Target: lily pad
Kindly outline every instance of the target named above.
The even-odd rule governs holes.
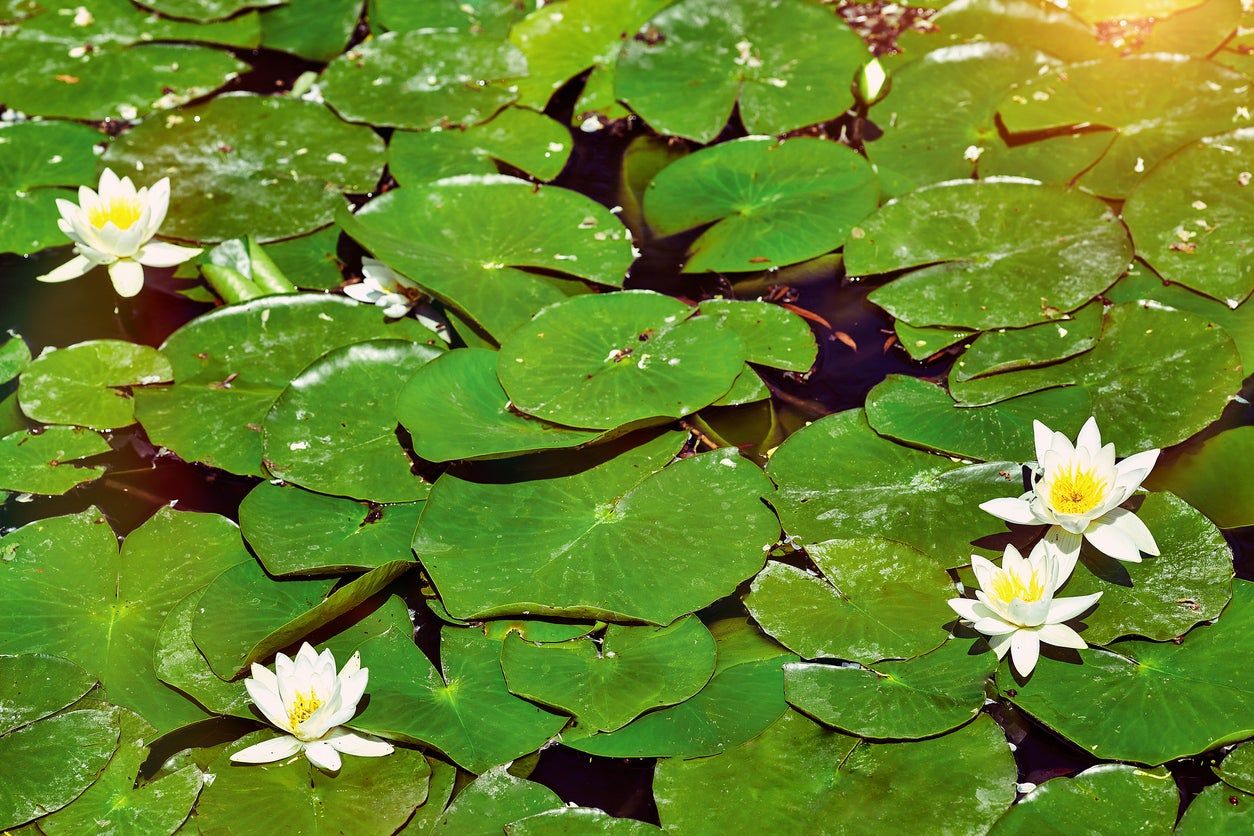
[[[57,226],[56,198],[74,198],[70,189],[61,188],[89,183],[95,179],[97,159],[94,148],[104,137],[92,127],[62,122],[25,122],[0,127],[0,253],[13,252],[24,255],[68,242]]]
[[[16,377],[28,366],[32,359],[29,347],[21,336],[10,331],[8,335],[0,343],[0,383],[6,383]]]
[[[956,0],[938,4],[940,11],[929,19],[929,26],[924,30],[906,29],[896,42],[905,60],[945,48],[983,43],[1028,45],[1033,49],[1066,61],[1079,61],[1102,57],[1110,53],[1099,41],[1093,28],[1067,8],[1038,0]]]
[[[180,111],[176,118],[153,117],[116,139],[104,157],[119,175],[128,174],[143,186],[166,176],[171,179],[174,207],[162,228],[164,235],[211,243],[251,235],[264,242],[306,233],[327,225],[345,202],[341,193],[363,193],[373,190],[384,164],[384,143],[370,128],[345,124],[323,105],[288,97],[228,94]]]
[[[972,652],[969,643],[950,640],[927,654],[905,661],[883,661],[866,668],[810,663],[793,663],[785,666],[785,693],[790,705],[823,723],[864,738],[913,739],[936,736],[972,720],[985,702],[985,686],[997,664],[994,654]]]
[[[658,132],[707,143],[721,133],[737,103],[742,121],[750,134],[779,134],[838,117],[854,103],[850,86],[856,71],[869,58],[865,43],[830,10],[798,0],[746,0],[731,4],[717,0],[684,0],[655,15],[641,30],[645,37],[627,41],[617,65],[615,88],[618,97]]]
[[[234,525],[218,515],[177,512],[166,506],[128,536],[119,552],[116,537],[99,512],[93,508],[76,515],[51,518],[22,527],[0,541],[10,559],[0,565],[0,652],[35,651],[64,656],[100,678],[112,702],[135,711],[162,733],[205,718],[206,714],[177,692],[158,682],[153,665],[157,634],[168,612],[185,596],[205,585],[223,570],[249,559]]]
[[[830,415],[793,434],[771,457],[768,473],[779,487],[773,502],[787,533],[808,545],[826,540],[876,536],[914,546],[947,568],[965,564],[974,549],[971,542],[996,530],[997,526],[978,506],[983,501],[1015,492],[1020,486],[1020,464],[1007,461],[965,466],[956,461],[893,443],[873,433],[859,409]],[[841,462],[840,469],[832,469],[830,462]]]
[[[1196,5],[1190,3],[1187,8],[1183,8],[1164,18],[1154,20],[1152,27],[1138,47],[1140,52],[1185,54],[1208,58],[1221,46],[1229,43],[1232,36],[1242,31],[1243,4],[1238,0],[1204,0]]]
[[[500,666],[501,642],[475,629],[444,626],[440,632],[441,671],[436,669],[409,637],[390,635],[369,640],[359,647],[363,665],[371,670],[369,701],[350,725],[381,736],[429,744],[466,769],[478,774],[538,750],[562,729],[568,718],[544,710],[510,693]]]
[[[317,290],[328,290],[336,287],[344,281],[337,252],[340,235],[339,227],[332,225],[310,234],[265,245],[262,249],[298,288]]]
[[[141,5],[166,16],[201,21],[213,21],[228,17],[248,8],[276,6],[284,0],[142,0]]]
[[[1220,778],[1226,783],[1238,789],[1248,792],[1254,791],[1254,746],[1243,745],[1235,748],[1227,755],[1216,770]]]
[[[337,574],[349,571],[372,569],[392,562],[412,559],[410,545],[423,505],[419,502],[391,505],[381,505],[322,495],[294,487],[281,487],[262,481],[240,503],[239,516],[242,533],[269,574],[276,576]]]
[[[1082,386],[1089,391],[1093,409],[1106,438],[1122,450],[1140,450],[1170,446],[1184,440],[1214,421],[1240,387],[1243,374],[1240,357],[1230,337],[1221,329],[1195,315],[1165,307],[1122,304],[1108,309],[1101,338],[1093,349],[1065,362],[1003,373],[961,382],[951,381],[950,391],[959,402],[971,406],[993,403],[1017,395],[1058,386]],[[1162,382],[1172,380],[1189,380],[1189,397],[1180,397],[1180,388]]]
[[[396,833],[408,836],[427,836],[437,820],[443,813],[452,795],[460,773],[457,767],[438,758],[428,755],[428,762],[432,771],[427,798],[405,825]]]
[[[1254,169],[1254,127],[1192,143],[1163,161],[1141,181],[1128,200],[1123,215],[1136,243],[1137,253],[1165,279],[1191,288],[1235,307],[1254,291],[1254,246],[1243,225],[1254,209],[1254,191],[1242,184],[1243,173]]]
[[[971,344],[951,370],[952,379],[962,381],[999,372],[1040,365],[1070,358],[1092,348],[1100,337],[1104,308],[1099,302],[1094,302],[1069,315],[1053,321],[1018,329],[1000,329],[980,334]]]
[[[810,370],[817,358],[817,347],[813,331],[804,319],[781,306],[762,301],[739,301],[727,299],[704,300],[699,307],[701,313],[720,320],[723,326],[739,335],[746,348],[746,360],[751,363],[788,371],[805,372]]]
[[[637,423],[659,423],[693,413],[725,395],[744,366],[747,353],[742,340],[715,317],[694,316],[694,310],[683,302],[648,290],[576,297],[545,309],[503,340],[497,374],[512,403],[525,413],[562,425],[606,430]]]
[[[0,489],[20,493],[51,495],[62,495],[77,485],[92,481],[104,473],[104,467],[77,465],[76,460],[108,452],[112,449],[101,436],[93,432],[79,428],[52,426],[38,431],[23,431],[0,438]]]
[[[744,605],[764,630],[790,649],[807,659],[823,658],[844,659],[870,664],[889,658],[910,658],[927,652],[942,644],[946,635],[943,625],[950,620],[945,602],[952,594],[952,581],[934,559],[904,544],[872,538],[827,541],[807,546],[807,553],[823,574],[822,578],[787,564],[771,562],[754,580]]]
[[[1084,126],[1106,128],[1115,135],[1112,145],[1099,161],[1079,178],[1078,184],[1106,198],[1126,197],[1150,168],[1189,141],[1246,126],[1251,117],[1240,115],[1249,104],[1249,78],[1209,62],[1180,55],[1153,54],[1067,65],[1035,78],[1004,98],[997,112],[1011,135]],[[1101,91],[1120,90],[1117,96],[1104,95]]]
[[[665,236],[712,224],[690,246],[684,272],[742,272],[766,269],[805,261],[840,247],[854,225],[876,209],[879,185],[865,158],[839,143],[813,138],[799,138],[777,143],[773,138],[754,136],[726,142],[694,153],[667,166],[652,180],[644,196],[645,220],[654,233]]]
[[[442,349],[403,340],[358,342],[329,352],[296,376],[275,402],[263,424],[264,466],[276,477],[318,492],[384,503],[407,502],[425,498],[430,486],[412,472],[412,463],[397,437],[396,397],[403,384],[422,365],[443,353]]]
[[[264,765],[230,764],[229,755],[269,736],[266,731],[247,736],[227,748],[209,767],[208,773],[214,776],[203,792],[193,820],[198,831],[209,836],[262,836],[273,833],[276,821],[283,821],[283,828],[302,833],[391,833],[398,829],[426,799],[431,770],[425,758],[417,751],[399,748],[388,756],[376,758],[344,757],[341,770],[333,776],[314,767],[302,756]]]
[[[1233,599],[1214,625],[1194,628],[1180,644],[1125,640],[1105,649],[1079,650],[1082,664],[1051,663],[1045,659],[1025,685],[1014,681],[1005,667],[997,675],[998,689],[1019,707],[1072,742],[1104,758],[1156,765],[1254,735],[1254,688],[1240,667],[1231,662],[1254,649],[1254,584],[1238,580],[1233,587]]]
[[[94,0],[85,13],[77,11],[82,7],[79,0],[42,0],[25,3],[18,0],[18,25],[9,37],[27,41],[60,44],[67,52],[75,47],[128,46],[156,41],[197,42],[252,49],[259,45],[260,25],[256,12],[245,12],[226,20],[204,22],[161,16],[128,0]]]
[[[756,465],[728,450],[716,450],[662,467],[677,451],[683,434],[672,433],[580,473],[568,476],[503,484],[476,482],[445,473],[432,489],[413,546],[449,611],[460,619],[523,614],[667,623],[727,595],[762,566],[765,550],[779,538],[778,521],[762,501],[773,489]]]
[[[1221,783],[1206,788],[1190,803],[1175,832],[1183,836],[1203,836],[1218,833],[1240,832],[1254,824],[1254,795],[1228,789]]]
[[[327,62],[338,56],[349,42],[361,15],[363,0],[300,0],[271,7],[261,17],[261,43],[264,47],[293,54],[312,61]]]
[[[551,181],[559,175],[570,155],[573,143],[568,128],[539,112],[520,107],[508,107],[485,123],[468,127],[420,132],[396,131],[388,145],[388,169],[400,185],[414,185],[466,174],[497,174],[497,161],[522,171],[541,181]]]
[[[0,656],[0,698],[5,709],[0,718],[0,735],[7,734],[17,729],[50,716],[74,704],[97,685],[97,679],[69,660],[57,656],[35,653]]]
[[[609,731],[616,730],[650,709],[681,702],[695,695],[707,682],[715,667],[716,645],[707,628],[694,616],[688,616],[665,628],[610,625],[600,640],[584,639],[548,644],[534,644],[515,634],[507,637],[502,647],[501,664],[511,692],[575,716],[583,727]]]
[[[426,29],[468,32],[486,37],[503,39],[513,24],[522,18],[526,10],[512,0],[436,0],[415,4],[409,0],[369,0],[368,15],[373,28],[402,32]]]
[[[1147,481],[1151,489],[1171,491],[1199,510],[1222,528],[1237,528],[1254,524],[1254,484],[1247,478],[1242,463],[1254,460],[1254,427],[1240,426],[1201,441],[1197,446],[1186,446],[1176,455],[1158,464]]]
[[[1146,770],[1120,764],[1103,764],[1086,770],[1073,777],[1054,778],[1038,786],[1018,801],[996,824],[990,832],[996,836],[1050,831],[1065,832],[1078,829],[1094,832],[1132,832],[1165,836],[1172,833],[1179,801],[1179,794],[1171,774],[1165,769]]]
[[[546,811],[554,811],[564,807],[562,801],[553,791],[541,784],[514,776],[503,766],[486,771],[463,789],[429,832],[433,836],[498,836],[510,822]]]
[[[648,836],[662,833],[660,829],[651,824],[633,819],[612,817],[600,809],[564,806],[559,808],[536,814],[518,820],[505,826],[506,836],[583,836],[587,834],[614,834],[618,836]]]
[[[717,643],[717,664],[709,681],[696,695],[679,704],[647,713],[615,732],[591,734],[580,726],[563,734],[562,744],[587,753],[607,757],[698,757],[714,755],[754,737],[786,711],[783,667],[798,658],[765,636],[744,618],[732,617],[712,623],[709,628]]]
[[[159,352],[149,347],[117,340],[95,340],[44,353],[27,367],[20,380],[19,399],[23,412],[31,419],[50,424],[68,424],[104,430],[127,426],[135,421],[129,387],[168,381],[172,376],[171,363]]]
[[[1014,798],[1015,764],[1001,731],[989,718],[983,718],[954,733],[924,742],[868,745],[858,739],[827,730],[800,715],[790,711],[759,737],[715,757],[690,760],[670,759],[660,762],[654,780],[654,794],[664,829],[696,834],[747,832],[810,833],[814,822],[855,822],[869,833],[908,830],[925,820],[936,832],[959,833],[984,832]]]
[[[455,350],[420,367],[399,393],[396,413],[410,435],[415,452],[424,459],[436,462],[475,458],[483,458],[581,446],[602,438],[602,432],[565,427],[523,414],[514,407],[497,378],[497,352],[485,349],[470,348]]]
[[[911,271],[873,292],[869,298],[895,316],[917,326],[944,325],[984,329],[1030,325],[1078,308],[1113,283],[1126,270],[1132,255],[1131,243],[1117,216],[1099,200],[1081,192],[1020,180],[995,178],[978,182],[954,181],[926,187],[891,201],[853,230],[845,250],[846,267],[852,275],[882,274],[905,269]]]
[[[425,290],[467,316],[498,341],[544,306],[587,290],[573,278],[619,287],[633,258],[627,229],[606,209],[583,195],[554,187],[542,188],[515,178],[495,175],[458,177],[418,188],[398,188],[371,201],[355,214],[341,213],[338,220],[343,229],[385,263],[419,283]],[[513,224],[512,218],[528,218],[528,224]],[[536,269],[563,276],[540,275]]]
[[[970,329],[939,327],[917,327],[897,319],[894,323],[894,333],[903,349],[915,360],[924,361],[943,350],[975,335],[977,332]]]
[[[170,336],[161,348],[173,368],[176,386],[141,391],[136,407],[138,417],[152,441],[173,451],[186,460],[203,462],[236,473],[262,476],[262,425],[267,413],[291,379],[320,356],[337,347],[375,339],[404,339],[419,343],[434,342],[433,334],[411,318],[389,322],[377,308],[364,306],[342,297],[312,293],[273,296],[215,310],[188,323]]]
[[[356,46],[329,64],[320,81],[327,103],[348,121],[413,130],[472,125],[487,120],[518,97],[514,80],[527,74],[526,58],[511,43],[465,32],[421,30],[400,33],[390,32]]]

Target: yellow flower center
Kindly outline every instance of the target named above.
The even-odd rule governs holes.
[[[99,205],[94,207],[87,213],[89,222],[97,229],[102,229],[107,223],[111,222],[120,230],[126,230],[139,220],[142,213],[142,206],[138,200],[125,200],[116,199],[103,202]]]
[[[313,692],[306,694],[297,692],[294,703],[289,710],[289,720],[290,726],[294,730],[311,717],[322,704],[321,700]]]
[[[1026,583],[1018,576],[1005,572],[1000,572],[993,584],[993,593],[1002,600],[1008,602],[1017,598],[1025,603],[1032,603],[1040,600],[1045,594],[1045,587],[1034,572]]]
[[[1099,478],[1094,469],[1084,470],[1074,467],[1056,472],[1050,487],[1050,502],[1055,511],[1066,514],[1081,514],[1090,511],[1100,503],[1106,494],[1107,486],[1106,480]]]

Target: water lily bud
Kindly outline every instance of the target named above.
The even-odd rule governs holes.
[[[888,92],[891,86],[887,74],[877,57],[863,66],[858,76],[856,93],[862,104],[868,107],[882,99]]]

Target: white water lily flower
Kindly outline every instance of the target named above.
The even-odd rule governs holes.
[[[261,742],[233,754],[230,759],[234,763],[257,764],[281,760],[302,752],[312,764],[328,772],[337,772],[341,766],[340,753],[365,757],[385,756],[395,751],[389,743],[370,736],[358,734],[340,727],[354,716],[368,682],[368,669],[360,667],[360,655],[355,653],[337,675],[334,655],[327,649],[319,656],[308,643],[303,643],[294,660],[281,653],[277,653],[274,673],[254,663],[244,684],[255,705],[270,723],[288,734]]]
[[[1000,498],[981,503],[980,508],[1008,522],[1027,525],[1050,525],[1045,539],[1056,548],[1065,576],[1069,575],[1078,557],[1082,538],[1086,539],[1098,550],[1116,559],[1134,563],[1141,561],[1141,552],[1155,556],[1160,554],[1155,539],[1142,521],[1132,512],[1119,506],[1135,493],[1156,463],[1159,453],[1157,449],[1141,452],[1116,463],[1114,444],[1103,445],[1095,417],[1091,417],[1082,428],[1074,445],[1061,433],[1052,431],[1039,421],[1033,421],[1038,465],[1033,477],[1033,489],[1018,498]]]
[[[150,188],[137,189],[129,177],[119,178],[107,167],[101,176],[98,193],[85,186],[79,188],[79,204],[63,199],[55,201],[61,216],[57,226],[74,242],[75,258],[37,279],[44,282],[60,282],[77,278],[97,266],[106,265],[115,290],[121,297],[133,297],[141,291],[144,280],[143,266],[172,267],[198,255],[202,250],[152,240],[167,215],[171,187],[168,178],[163,178]]]
[[[1065,579],[1053,548],[1043,541],[1037,543],[1026,560],[1011,544],[1006,546],[1000,568],[983,557],[972,555],[972,566],[980,587],[975,593],[977,600],[957,598],[948,601],[949,606],[986,638],[1000,660],[1009,652],[1015,669],[1023,676],[1029,675],[1037,664],[1041,642],[1060,647],[1081,649],[1087,646],[1075,630],[1064,623],[1086,611],[1098,601],[1102,593],[1066,598],[1054,598],[1054,593]]]
[[[346,295],[362,303],[375,305],[384,309],[385,315],[391,318],[399,318],[404,316],[421,300],[422,295],[418,285],[374,258],[366,257],[362,263],[363,282],[348,285],[343,289]]]

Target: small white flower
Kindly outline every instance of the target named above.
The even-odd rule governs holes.
[[[1095,418],[1091,417],[1083,426],[1074,445],[1061,433],[1052,431],[1039,421],[1033,421],[1038,465],[1033,477],[1033,489],[1018,498],[999,498],[980,504],[982,509],[1008,522],[1027,525],[1050,525],[1045,539],[1056,548],[1064,576],[1069,576],[1078,557],[1082,538],[1086,539],[1098,550],[1116,559],[1135,563],[1141,561],[1141,552],[1157,556],[1159,551],[1153,535],[1134,513],[1119,506],[1136,492],[1157,461],[1159,450],[1155,449],[1136,454],[1116,463],[1114,444],[1103,445]]]
[[[85,186],[79,188],[79,204],[63,199],[55,201],[61,216],[57,225],[74,243],[75,257],[47,274],[37,277],[42,282],[63,282],[81,276],[96,266],[107,265],[115,291],[122,297],[134,297],[142,289],[144,278],[143,266],[172,267],[200,254],[201,250],[152,240],[167,215],[170,192],[169,179],[163,178],[150,188],[136,188],[129,177],[119,178],[108,168],[101,175],[98,193]]]
[[[882,65],[876,57],[863,66],[859,73],[857,83],[859,97],[863,104],[869,106],[876,103],[888,92],[886,87],[887,75]]]
[[[303,643],[294,660],[281,653],[277,653],[274,673],[254,663],[244,684],[255,705],[270,723],[288,734],[261,742],[232,754],[230,760],[235,763],[258,764],[281,760],[302,752],[313,765],[328,772],[337,772],[341,766],[340,753],[364,757],[382,757],[395,751],[390,743],[365,735],[360,735],[340,727],[354,716],[368,682],[368,669],[360,667],[360,655],[355,653],[337,675],[334,655],[327,649],[319,656],[308,643]]]
[[[405,316],[420,300],[422,295],[418,285],[374,258],[365,257],[362,264],[363,282],[347,285],[344,289],[345,294],[359,302],[375,305],[384,309],[385,315],[391,318],[399,318]]]
[[[1063,623],[1080,615],[1095,604],[1102,593],[1055,600],[1054,593],[1067,578],[1052,547],[1041,540],[1025,560],[1014,546],[1006,545],[1000,568],[979,555],[972,555],[972,566],[980,586],[976,593],[977,600],[957,598],[948,601],[949,606],[986,638],[1000,660],[1009,652],[1015,669],[1023,676],[1029,675],[1037,664],[1041,642],[1060,647],[1081,649],[1087,646],[1075,630]]]

